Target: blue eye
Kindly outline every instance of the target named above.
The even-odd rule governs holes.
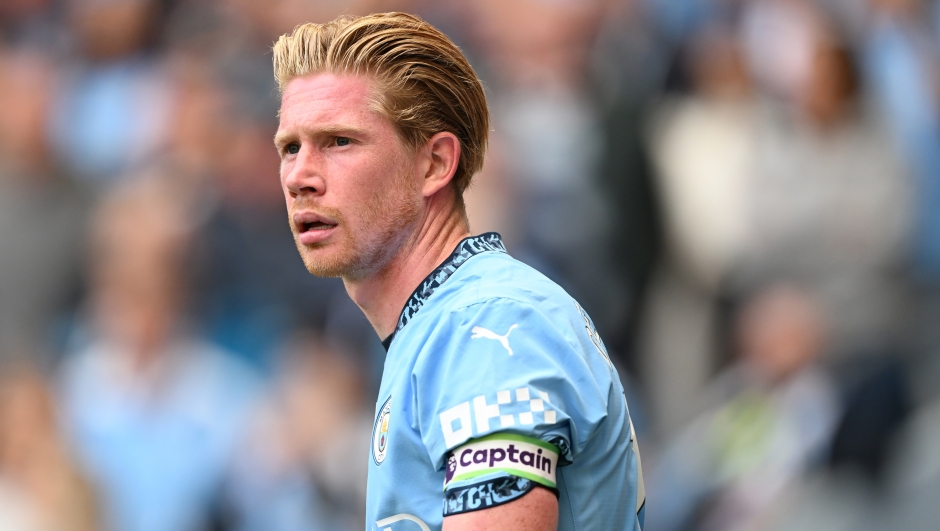
[[[350,144],[350,139],[346,137],[336,137],[335,140],[337,146],[345,146]]]
[[[300,145],[296,143],[291,143],[286,146],[285,152],[292,155],[299,153]]]

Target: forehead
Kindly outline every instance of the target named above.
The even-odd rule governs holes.
[[[337,125],[350,122],[354,124],[363,124],[386,119],[373,109],[374,84],[370,78],[360,75],[320,73],[295,78],[289,81],[283,93],[280,114],[280,120],[282,128],[286,125],[308,126],[325,125]]]

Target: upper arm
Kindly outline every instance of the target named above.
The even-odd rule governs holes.
[[[558,501],[555,495],[549,489],[536,487],[522,497],[507,503],[485,509],[448,516],[443,519],[443,531],[469,531],[502,530],[509,529],[521,531],[556,531],[558,522]]]
[[[609,375],[606,362],[597,357],[593,368],[579,341],[577,323],[567,323],[571,316],[549,314],[527,303],[505,298],[496,298],[454,311],[429,334],[423,348],[433,354],[420,358],[416,367],[415,428],[420,432],[433,467],[444,470],[445,529],[556,529],[558,518],[558,500],[554,490],[556,469],[575,460],[607,414]]]

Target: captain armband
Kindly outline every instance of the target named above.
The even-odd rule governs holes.
[[[444,516],[494,507],[514,500],[524,495],[537,486],[547,487],[557,495],[556,471],[560,454],[556,446],[534,438],[513,434],[495,434],[471,441],[453,450],[448,456],[444,487]]]

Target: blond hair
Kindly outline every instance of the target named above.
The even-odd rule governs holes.
[[[337,74],[358,74],[371,76],[378,84],[374,107],[397,127],[405,144],[416,150],[438,132],[451,132],[460,140],[461,154],[453,180],[459,197],[468,186],[473,175],[482,168],[489,128],[489,117],[483,87],[469,63],[454,43],[431,25],[416,16],[403,13],[385,13],[359,17],[342,16],[325,24],[307,23],[280,37],[273,48],[274,75],[282,94],[289,81],[297,77],[325,72]]]

